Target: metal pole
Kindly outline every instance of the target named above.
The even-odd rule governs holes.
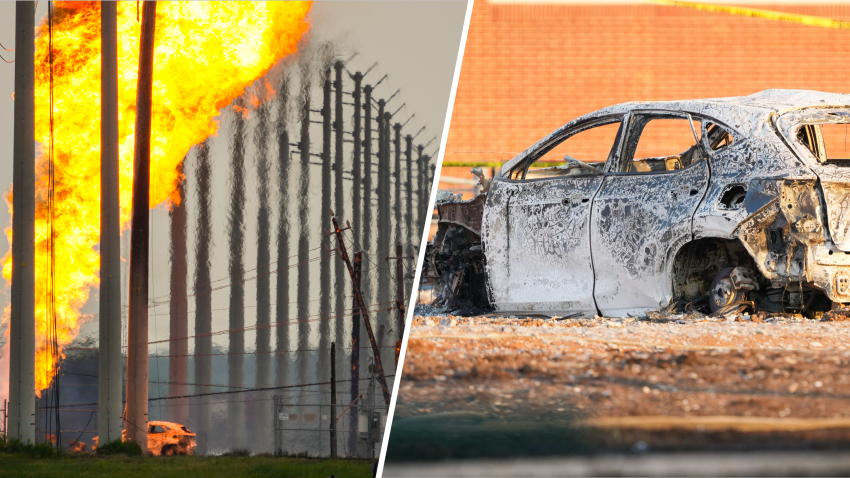
[[[426,165],[426,186],[433,184],[435,176],[435,172],[436,166],[431,164],[431,157],[427,155],[424,158]]]
[[[257,169],[257,194],[259,205],[257,216],[256,299],[256,320],[257,330],[255,338],[256,352],[255,388],[267,388],[272,383],[270,371],[271,359],[270,353],[271,317],[270,290],[270,265],[271,261],[270,246],[271,235],[270,226],[271,211],[269,201],[270,196],[269,185],[270,162],[268,155],[269,121],[269,104],[262,104],[256,110],[257,120],[254,132],[254,140],[257,150],[255,162]],[[266,399],[270,392],[257,392],[256,401],[248,404],[251,420],[248,424],[248,429],[252,430],[251,441],[254,450],[267,450],[270,430],[270,418],[266,407],[261,399]]]
[[[173,338],[188,337],[187,280],[187,211],[185,199],[185,180],[178,185],[178,193],[181,200],[180,204],[172,204],[170,213],[171,219],[171,251],[170,316],[169,337]],[[188,396],[188,339],[169,341],[169,375],[168,396]],[[186,424],[188,417],[188,403],[185,398],[173,399],[169,405],[169,415],[172,422]],[[183,175],[185,159],[178,166],[178,171]]]
[[[150,153],[153,59],[156,1],[144,2],[141,31],[135,126],[134,177],[132,204],[132,217],[129,289],[128,349],[127,353],[126,438],[139,444],[143,453],[147,453],[148,387],[148,310],[149,206]]]
[[[353,143],[353,167],[352,173],[353,177],[352,194],[353,212],[352,216],[354,235],[354,250],[361,250],[361,236],[362,232],[361,225],[361,179],[362,175],[361,168],[361,157],[363,145],[361,142],[362,129],[361,128],[361,113],[362,103],[361,88],[362,74],[358,71],[353,77],[355,85],[353,90],[354,108]]]
[[[427,203],[429,199],[426,194],[426,171],[427,165],[423,158],[423,151],[424,147],[421,144],[417,146],[418,182],[417,194],[418,200],[418,221],[420,225],[424,227],[425,222],[427,219],[426,217]]]
[[[120,229],[119,204],[119,160],[117,35],[117,10],[115,1],[101,5],[102,70],[101,75],[101,227],[100,250],[99,356],[98,395],[98,442],[104,444],[121,439],[121,429],[123,374],[121,358],[122,346]]]
[[[331,372],[330,376],[331,384],[331,402],[329,419],[330,417],[330,454],[331,458],[338,458],[337,447],[336,424],[336,367],[335,342],[332,342],[330,348],[330,366]]]
[[[195,256],[195,332],[194,385],[193,389],[195,394],[202,394],[211,392],[212,370],[211,358],[212,348],[212,306],[211,293],[212,295],[210,252],[212,245],[212,228],[210,195],[212,191],[212,169],[208,144],[205,142],[198,145],[196,151],[197,157],[195,190],[198,201],[198,211],[195,228],[196,233]],[[208,452],[211,411],[210,400],[206,397],[199,397],[196,404],[192,407],[192,428],[197,435],[197,454],[204,454]]]
[[[402,202],[402,190],[401,185],[402,181],[401,160],[401,141],[400,143],[402,125],[398,123],[393,124],[394,134],[394,171],[391,176],[395,179],[395,191],[393,205],[395,216],[395,238],[396,242],[401,242],[402,218],[403,213]]]
[[[299,202],[299,227],[297,287],[297,317],[306,318],[309,314],[310,294],[309,233],[309,229],[310,156],[310,108],[311,104],[310,89],[310,72],[304,72],[302,91],[303,99],[301,118],[301,137],[299,146],[300,156],[300,169],[301,175],[298,194]],[[298,350],[304,350],[309,348],[309,323],[301,318],[298,322]],[[301,353],[297,355],[298,369],[298,383],[309,383],[307,373],[309,362],[304,358]]]
[[[418,249],[418,238],[414,231],[421,230],[422,224],[415,220],[413,213],[414,193],[412,147],[412,142],[413,138],[410,134],[405,137],[406,144],[405,147],[406,169],[406,213],[405,217],[407,226],[406,236],[408,255],[408,270],[413,271],[416,266],[416,256]],[[409,275],[407,283],[407,290],[413,291],[413,274]],[[415,223],[418,227],[413,227]]]
[[[229,340],[227,361],[228,367],[228,384],[233,391],[244,386],[244,360],[245,344],[243,331],[245,324],[245,297],[243,252],[244,238],[245,170],[244,166],[245,152],[244,136],[246,120],[241,112],[234,111],[233,129],[231,142],[230,175],[231,184],[230,199],[230,214],[228,219],[229,251],[228,271],[231,281],[229,298],[228,325],[231,331],[228,335]],[[233,447],[241,448],[245,446],[245,401],[232,400],[227,403],[227,431],[230,435],[230,442]],[[245,106],[241,97],[236,99],[234,105]]]
[[[280,413],[279,399],[279,395],[274,395],[273,398],[274,441],[274,456],[281,456],[281,448],[280,431],[279,429],[281,420],[279,415]]]
[[[289,210],[290,199],[289,190],[289,178],[291,169],[289,135],[286,123],[286,116],[289,97],[289,79],[285,74],[279,92],[277,121],[279,174],[278,178],[279,208],[277,237],[278,241],[277,256],[278,262],[277,266],[276,295],[277,350],[287,350],[289,346],[289,313],[290,291],[289,273],[290,263],[290,233]],[[276,385],[281,386],[287,383],[289,376],[289,363],[287,354],[279,352],[276,355]]]
[[[10,351],[9,400],[9,438],[35,443],[35,300],[34,296],[35,278],[34,258],[35,254],[35,160],[34,115],[34,2],[19,1],[16,5],[16,43],[13,166],[12,263],[11,307],[9,331]]]
[[[357,292],[360,288],[362,264],[362,251],[357,251],[354,255],[353,277],[352,275],[353,285],[352,295],[353,297],[353,308],[351,344],[352,344],[351,361],[351,378],[350,393],[351,401],[354,402],[360,394],[359,392],[360,348],[360,311],[361,305],[359,302]],[[349,437],[349,453],[353,456],[357,456],[358,432],[358,424],[359,406],[352,406],[349,423],[349,427],[351,431]]]
[[[379,376],[378,378],[382,386],[385,400],[388,407],[390,402],[390,394],[388,389],[377,342],[370,322],[366,303],[363,299],[362,294],[358,287],[357,283],[354,279],[354,270],[351,264],[344,241],[342,239],[341,230],[335,217],[332,220],[334,227],[334,233],[337,239],[339,249],[343,260],[354,283],[355,288],[354,292],[361,309],[363,320],[370,342]]]
[[[364,149],[363,166],[363,237],[362,250],[369,254],[373,251],[372,239],[373,223],[373,214],[372,195],[375,188],[372,178],[372,86],[367,84],[364,88],[364,138],[363,145]],[[367,274],[365,282],[361,291],[365,290],[365,296],[372,298],[372,290],[370,276]]]
[[[406,208],[405,221],[407,226],[406,235],[406,241],[410,250],[412,248],[411,255],[415,254],[416,245],[418,245],[414,230],[413,203],[414,186],[412,172],[413,168],[412,155],[412,141],[413,139],[411,135],[406,135],[405,140],[406,181],[405,183],[406,189]],[[412,265],[409,269],[413,269]]]
[[[343,215],[345,200],[343,181],[343,136],[344,126],[343,115],[342,62],[338,61],[334,64],[335,72],[335,103],[334,127],[335,153],[334,169],[335,177],[335,204],[334,209],[336,214]],[[337,260],[334,273],[335,283],[335,311],[334,315],[338,316],[343,313],[345,306],[344,302],[345,296],[345,272],[343,264]],[[334,320],[335,328],[335,341],[344,342],[345,321],[339,318]]]
[[[387,126],[388,120],[385,114],[385,102],[382,98],[378,103],[378,131],[379,135],[378,172],[378,186],[377,190],[378,210],[378,238],[377,251],[379,256],[385,257],[389,256],[389,245],[392,232],[389,206],[391,198],[389,184],[389,130]],[[389,272],[387,267],[379,267],[377,277],[377,301],[380,310],[376,313],[376,322],[379,326],[389,322],[388,312],[380,309],[384,309],[389,301]]]
[[[396,344],[396,365],[399,358],[401,343],[403,337],[405,325],[405,293],[403,260],[406,258],[402,256],[402,247],[400,242],[396,243],[396,274],[397,278],[396,305],[398,312],[398,321],[397,325],[398,337]]]
[[[332,193],[331,188],[331,138],[332,134],[331,127],[331,90],[330,69],[326,69],[323,88],[322,119],[322,157],[321,176],[322,180],[321,199],[321,217],[327,218],[326,214],[331,208]],[[327,318],[330,314],[332,292],[331,279],[331,256],[327,254],[322,254],[320,261],[320,317]],[[319,349],[326,350],[330,341],[330,325],[329,320],[319,320]],[[319,367],[317,371],[319,377],[324,377],[327,371],[327,356],[320,352],[319,357]],[[322,231],[326,229],[324,220],[320,220]]]

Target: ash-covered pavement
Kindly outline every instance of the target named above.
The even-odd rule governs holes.
[[[840,311],[818,321],[785,314],[731,315],[714,319],[697,313],[637,318],[529,319],[505,317],[414,317],[388,453],[388,460],[494,457],[610,452],[638,453],[664,451],[845,449],[850,442],[850,381],[845,373],[850,362],[850,322],[845,322],[847,314]],[[423,425],[437,443],[434,447],[423,446]],[[549,444],[561,436],[562,446]],[[464,441],[464,434],[478,438]]]

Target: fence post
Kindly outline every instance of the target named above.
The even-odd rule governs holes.
[[[352,402],[360,395],[359,391],[360,339],[360,311],[361,305],[359,302],[357,293],[360,289],[362,262],[362,252],[359,251],[354,254],[353,289],[352,293],[353,299],[352,342],[351,363],[351,385],[350,389]],[[351,432],[349,438],[349,448],[350,454],[356,455],[358,440],[358,424],[359,407],[352,406],[349,424]]]
[[[273,429],[274,431],[274,456],[281,456],[280,449],[280,418],[279,395],[273,395],[273,412],[272,416],[274,423]]]
[[[332,342],[330,348],[331,387],[330,421],[330,450],[331,458],[337,458],[337,446],[336,423],[336,365],[335,342]]]

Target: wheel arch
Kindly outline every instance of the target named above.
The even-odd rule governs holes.
[[[672,302],[692,302],[706,297],[709,288],[716,275],[724,268],[744,265],[754,267],[755,262],[739,239],[719,236],[710,236],[690,240],[682,243],[672,256],[668,264],[668,273]]]

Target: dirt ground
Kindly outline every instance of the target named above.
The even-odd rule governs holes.
[[[850,364],[850,323],[846,312],[836,311],[818,320],[783,314],[731,315],[714,319],[700,314],[623,318],[545,319],[505,317],[414,317],[406,355],[396,414],[399,419],[452,412],[468,412],[495,419],[506,419],[535,410],[550,416],[561,413],[594,432],[596,446],[613,451],[740,449],[836,448],[850,445],[850,379],[845,372]]]

